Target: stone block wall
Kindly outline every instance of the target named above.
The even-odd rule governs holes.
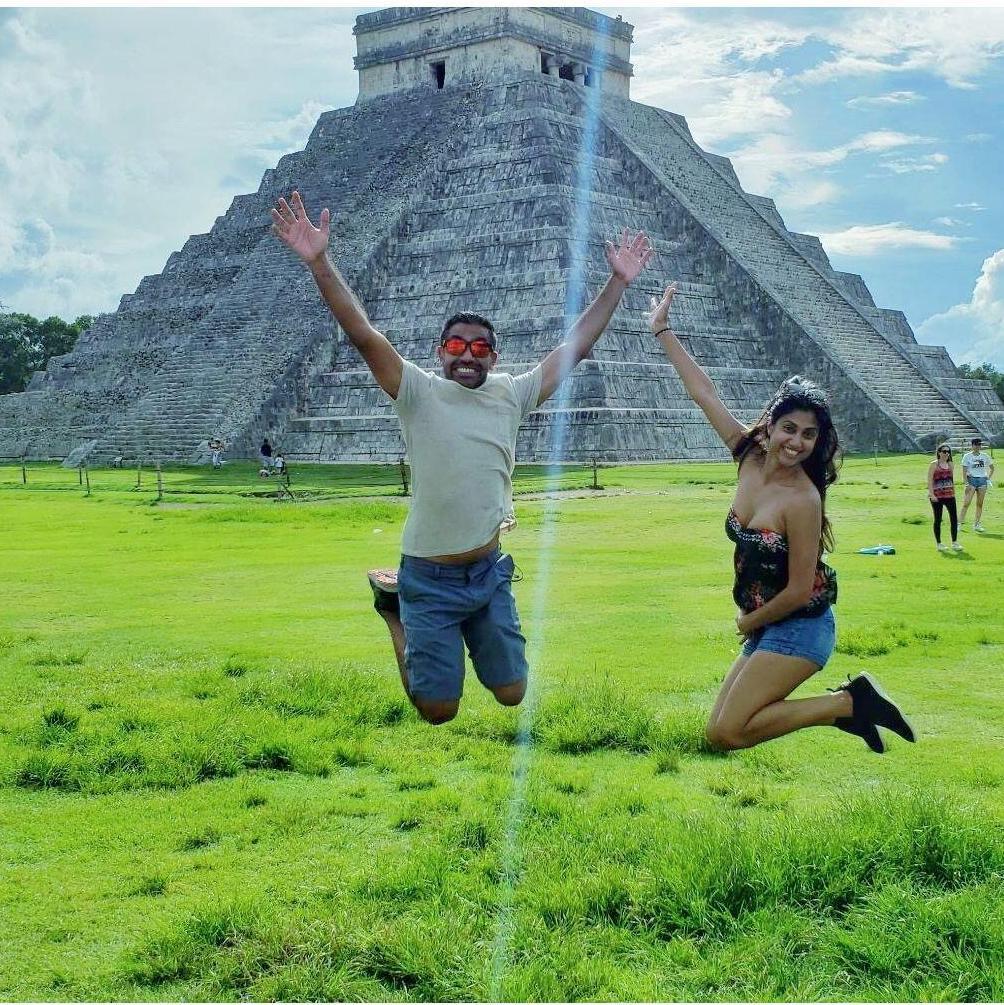
[[[314,217],[324,205],[332,210],[332,254],[380,329],[406,358],[431,369],[442,321],[457,310],[477,310],[493,318],[500,335],[501,367],[525,370],[553,349],[607,276],[603,242],[625,228],[648,231],[658,254],[648,272],[629,290],[592,354],[553,398],[531,416],[517,443],[519,460],[631,460],[724,457],[724,451],[648,331],[644,312],[667,280],[678,282],[672,324],[740,419],[752,422],[783,378],[800,371],[830,389],[841,438],[852,449],[910,449],[935,432],[961,442],[978,429],[985,435],[1004,432],[1004,411],[988,386],[959,380],[944,349],[919,346],[901,313],[876,307],[862,277],[833,271],[816,237],[788,233],[773,201],[744,193],[728,162],[700,151],[680,117],[606,95],[595,122],[586,88],[529,72],[504,84],[415,95],[397,94],[322,115],[303,151],[283,158],[253,194],[239,196],[207,234],[193,236],[111,314],[99,318],[70,354],[53,361],[24,394],[0,397],[0,455],[202,460],[209,436],[226,437],[234,453],[253,455],[266,434],[294,461],[398,460],[403,447],[393,410],[327,312],[308,273],[268,233],[270,205],[297,186]]]

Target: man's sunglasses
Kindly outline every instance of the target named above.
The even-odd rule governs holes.
[[[459,357],[469,348],[472,356],[476,358],[486,358],[494,351],[490,342],[484,338],[478,338],[472,341],[468,341],[458,336],[452,336],[445,339],[442,344],[442,348],[450,355]]]

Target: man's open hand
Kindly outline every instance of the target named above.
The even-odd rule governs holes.
[[[289,204],[284,198],[280,198],[276,207],[271,210],[273,223],[270,231],[305,262],[309,264],[323,255],[328,245],[330,230],[330,214],[328,209],[323,209],[319,219],[319,227],[314,227],[307,214],[301,196],[294,190]]]
[[[632,237],[626,228],[622,233],[618,247],[608,240],[605,244],[607,260],[614,275],[628,285],[639,275],[654,253],[648,237],[644,232],[640,232]]]

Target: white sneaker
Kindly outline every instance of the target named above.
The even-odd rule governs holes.
[[[985,532],[985,529],[981,523],[977,523],[973,526],[974,531],[982,533]]]
[[[939,552],[943,552],[947,550],[947,546],[946,545],[942,543],[938,543],[937,545],[937,549]]]
[[[953,542],[952,546],[952,550],[956,552],[960,552],[964,550],[961,544],[957,542]]]

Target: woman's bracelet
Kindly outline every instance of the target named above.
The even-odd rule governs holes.
[[[654,336],[657,337],[666,332],[671,332],[671,327],[665,327],[659,331],[654,333]]]

